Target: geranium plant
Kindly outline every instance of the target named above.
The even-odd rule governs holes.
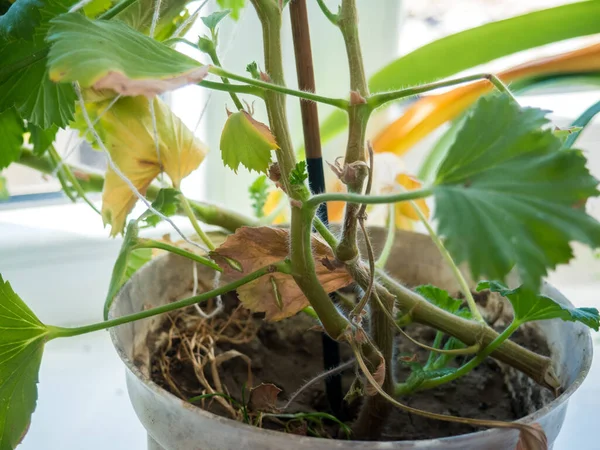
[[[491,357],[516,368],[544,387],[558,392],[562,386],[549,359],[509,340],[517,329],[528,322],[553,319],[580,322],[598,331],[600,317],[594,308],[569,308],[539,293],[546,271],[572,259],[571,240],[596,248],[600,245],[600,224],[584,211],[588,198],[598,196],[597,180],[589,174],[583,152],[571,148],[580,129],[556,130],[543,110],[522,107],[505,81],[518,82],[515,89],[548,79],[597,74],[596,48],[500,74],[480,74],[438,81],[468,68],[508,54],[555,41],[600,32],[600,1],[589,1],[551,9],[477,28],[437,41],[395,61],[367,81],[359,38],[356,0],[340,0],[338,11],[317,0],[322,12],[341,33],[347,52],[350,80],[348,98],[331,98],[311,87],[312,64],[304,0],[250,0],[247,15],[253,7],[262,24],[263,62],[248,61],[248,74],[236,74],[222,67],[217,53],[219,24],[237,18],[244,2],[217,0],[223,10],[201,17],[207,32],[194,43],[181,37],[200,14],[187,12],[185,0],[130,0],[114,1],[20,0],[2,3],[0,22],[0,169],[19,163],[57,177],[69,198],[88,201],[88,193],[103,191],[101,215],[112,236],[125,234],[104,305],[105,321],[70,329],[43,324],[4,279],[0,281],[0,449],[14,449],[26,433],[37,398],[37,377],[45,342],[105,329],[209,301],[234,290],[244,307],[264,314],[267,321],[281,321],[297,314],[310,314],[330,339],[351,349],[358,382],[352,391],[365,398],[349,432],[353,439],[377,439],[392,407],[434,419],[491,427],[519,428],[522,444],[545,448],[544,431],[529,425],[432,413],[407,406],[399,398],[457,380]],[[159,95],[189,84],[230,93],[232,99],[219,147],[224,165],[237,172],[240,165],[261,175],[249,190],[257,218],[249,218],[216,205],[193,201],[181,192],[181,181],[201,165],[207,150]],[[215,273],[214,287],[195,296],[123,317],[107,318],[112,302],[132,274],[152,258],[152,248],[185,256]],[[396,222],[420,220],[454,274],[463,299],[432,285],[409,289],[384,271],[387,260],[405,256],[390,253]],[[409,174],[397,173],[389,186],[372,192],[378,152],[403,152],[447,119],[456,121],[428,160],[423,184]],[[105,175],[63,162],[53,144],[59,128],[77,129],[109,162]],[[487,325],[459,264],[466,263],[478,289],[499,294],[513,305],[513,319],[501,333]],[[376,111],[419,94],[467,83],[466,87],[418,101],[370,143],[366,133],[368,121]],[[321,189],[319,163],[320,144],[347,127],[346,149],[329,166],[346,192],[310,192]],[[281,43],[282,16],[291,10],[300,90],[285,87]],[[407,358],[413,373],[404,380],[395,375],[394,339],[397,333],[431,352],[426,365]],[[370,242],[366,218],[371,205],[390,205],[388,240],[378,256]],[[306,162],[293,145],[286,116],[286,103],[289,97],[302,100]],[[244,399],[230,399],[227,392],[218,392],[243,419],[258,424],[257,415],[278,413],[275,401],[249,412]],[[140,229],[162,221],[170,222],[182,243],[140,237]],[[328,227],[324,204],[343,201],[343,218],[339,234]],[[405,327],[413,322],[436,329],[435,342],[418,342]],[[268,203],[277,194],[290,209],[289,227],[271,226],[282,210]],[[177,214],[187,216],[198,236],[185,236],[169,217]],[[204,64],[174,49],[180,43],[202,50],[210,62]],[[316,102],[337,109],[318,130]],[[332,294],[348,286],[356,287],[357,299],[340,303]],[[218,244],[204,230],[204,224],[217,226],[229,234]],[[256,120],[251,103],[266,108],[268,124]],[[137,201],[148,208],[140,217],[130,217]],[[435,229],[429,221],[428,199],[433,200]],[[518,274],[519,285],[507,287],[509,273]],[[519,29],[521,37],[504,39]],[[584,126],[597,108],[578,124]],[[334,417],[312,414],[312,420]],[[329,369],[332,374],[349,363]]]

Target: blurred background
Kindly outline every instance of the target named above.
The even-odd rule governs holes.
[[[120,246],[120,239],[109,239],[100,217],[83,204],[72,205],[61,192],[58,182],[23,167],[14,166],[0,174],[6,178],[11,197],[0,202],[0,271],[22,297],[26,298],[43,322],[66,326],[99,320],[114,260]],[[109,341],[108,333],[101,332],[76,339],[50,343],[42,364],[40,394],[32,429],[21,448],[25,450],[54,449],[68,450],[145,449],[145,435],[129,404],[124,383],[124,370]],[[360,31],[368,76],[399,56],[441,37],[492,21],[570,2],[558,0],[359,0]],[[193,86],[174,91],[168,98],[176,114],[212,149],[199,170],[184,182],[183,190],[191,198],[219,203],[249,215],[248,186],[257,176],[241,169],[238,177],[222,165],[218,144],[227,109],[233,106],[227,95]],[[315,2],[309,1],[313,52],[317,77],[317,91],[325,95],[344,97],[348,94],[348,79],[345,53],[340,35],[321,14]],[[564,430],[555,446],[556,450],[597,448],[592,420],[600,393],[600,367],[596,361],[592,373],[573,399]],[[242,74],[248,62],[257,61],[262,66],[259,23],[251,8],[246,8],[239,22],[224,21],[220,34],[220,55],[224,68]],[[578,306],[599,306],[600,264],[592,252],[576,247],[576,260],[550,275],[550,280]],[[600,99],[600,89],[580,89],[567,92],[535,91],[518,99],[524,105],[536,106],[553,111],[551,118],[558,127],[567,126],[588,107]],[[599,37],[586,37],[541,47],[498,60],[469,72],[498,71],[531,59],[571,50],[593,42],[600,42]],[[73,132],[61,130],[57,147],[65,160],[100,169],[105,167],[104,155],[93,150]],[[576,145],[586,153],[591,171],[600,178],[600,123],[590,124]],[[445,128],[441,127],[401,158],[406,172],[416,174],[423,159]],[[284,27],[284,53],[288,85],[296,87],[291,34],[288,22]],[[289,98],[288,105],[294,140],[299,147],[302,143],[298,102]],[[369,132],[373,134],[402,113],[402,107],[394,107],[375,117]],[[343,134],[325,145],[325,159],[332,161],[343,153],[345,138]],[[206,31],[201,22],[188,31],[187,39],[194,41]],[[205,55],[183,46],[181,50],[205,62]],[[600,220],[600,207],[597,201],[589,205],[591,213]],[[256,118],[266,122],[264,108],[256,104]],[[216,1],[210,0],[206,6],[206,15],[215,9]],[[320,106],[321,119],[332,111],[326,106]],[[195,11],[201,2],[191,2],[189,10]],[[154,233],[161,235],[169,230],[161,227]],[[333,8],[337,2],[326,1]]]

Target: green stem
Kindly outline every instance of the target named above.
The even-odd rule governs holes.
[[[495,75],[487,73],[466,76],[454,79],[431,83],[409,88],[393,91],[372,95],[368,100],[368,104],[374,109],[378,108],[390,102],[427,92],[437,89],[480,80],[486,79],[492,83],[498,90],[507,94],[516,101],[512,93],[504,83]]]
[[[315,229],[323,238],[334,251],[338,245],[338,241],[331,231],[330,228],[325,225],[321,220],[321,219],[315,216],[314,220],[313,225]]]
[[[204,87],[208,89],[222,91],[231,93],[235,93],[253,95],[260,98],[264,98],[264,90],[256,87],[257,86],[241,85],[228,83],[228,84],[204,80],[198,83],[199,86]]]
[[[175,254],[185,257],[222,273],[222,270],[220,266],[211,260],[202,256],[173,245],[171,245],[165,242],[158,241],[151,239],[139,238],[137,244],[131,249],[132,251],[141,248],[152,248],[164,250],[169,252]]]
[[[427,380],[417,386],[417,391],[430,389],[455,380],[467,374],[481,363],[508,339],[521,324],[514,320],[508,327],[474,357],[455,371],[447,375]],[[396,386],[396,395],[404,395],[411,392],[405,383],[401,383]]]
[[[226,70],[220,67],[211,66],[209,69],[209,73],[238,81],[267,90],[293,96],[307,100],[330,105],[344,110],[348,110],[348,101],[344,99],[329,98],[308,92],[294,90],[278,84],[256,80],[252,78],[241,76]]]
[[[441,346],[444,335],[441,331],[437,331],[433,342],[432,347],[437,349]],[[431,366],[434,362],[435,361],[438,354],[434,352],[430,352],[430,353],[426,362],[425,367],[424,365],[423,370],[429,370]]]
[[[244,277],[213,290],[203,293],[199,295],[136,313],[113,319],[84,326],[71,328],[56,327],[52,327],[51,338],[69,337],[76,336],[110,328],[120,325],[140,320],[196,304],[226,293],[236,289],[264,275],[280,271],[288,270],[286,261],[269,265],[249,274]]]
[[[339,24],[339,18],[338,14],[336,14],[332,13],[330,9],[328,8],[323,0],[317,0],[317,2],[319,6],[323,13],[326,17],[333,25],[338,26]]]
[[[482,323],[486,323],[479,310],[473,297],[469,286],[463,275],[439,237],[435,232],[429,222],[416,203],[411,201],[411,205],[419,217],[420,221],[422,222],[446,263],[451,270],[467,302],[469,308],[474,319]]]
[[[194,229],[198,235],[210,251],[214,251],[216,247],[207,234],[203,231],[198,222],[194,212],[187,198],[183,195],[179,195],[180,200],[184,211],[188,217]]]
[[[375,264],[376,268],[380,269],[384,268],[388,260],[392,250],[395,238],[396,232],[396,208],[395,204],[390,204],[389,209],[388,229],[387,231],[386,240],[383,248],[378,259]]]
[[[343,201],[361,204],[386,204],[425,198],[433,194],[433,188],[423,188],[421,189],[398,193],[385,195],[369,195],[369,196],[351,193],[329,193],[319,194],[312,197],[305,202],[306,207],[317,207],[320,203],[332,201]]]
[[[60,170],[71,184],[72,189],[76,192],[81,199],[87,204],[97,213],[101,216],[101,213],[91,201],[87,197],[84,190],[68,165],[62,164]],[[61,164],[62,160],[58,153],[53,145],[49,146],[48,151],[52,158],[57,164]],[[67,194],[68,190],[63,187],[63,189]]]
[[[215,48],[213,44],[211,49],[208,52],[208,54],[214,64],[220,67],[221,63],[219,59]],[[244,109],[243,105],[238,97],[234,92],[230,92],[230,95],[236,107],[240,111]],[[224,84],[229,85],[231,84],[228,78],[222,76],[221,78]]]
[[[128,7],[133,4],[139,0],[123,0],[102,14],[98,16],[98,19],[103,20],[107,20],[111,19]]]

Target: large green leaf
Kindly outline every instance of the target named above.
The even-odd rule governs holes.
[[[598,331],[600,326],[600,317],[597,308],[574,308],[563,305],[546,296],[537,294],[532,290],[521,287],[514,289],[509,289],[503,284],[497,281],[483,281],[478,284],[477,289],[479,291],[486,289],[499,294],[509,299],[513,307],[514,313],[514,319],[519,323],[523,323],[531,321],[554,319],[558,318],[567,321],[578,321],[595,330]]]
[[[433,188],[436,199],[436,213],[440,234],[445,237],[447,248],[458,262],[467,261],[476,280],[482,274],[502,281],[515,264],[523,281],[528,287],[536,289],[548,269],[572,259],[572,252],[569,242],[575,240],[597,248],[600,244],[600,224],[585,213],[583,206],[589,197],[598,195],[597,180],[588,173],[585,157],[578,150],[560,150],[561,143],[548,128],[541,129],[547,122],[544,111],[531,108],[520,108],[508,95],[495,95],[480,99],[472,110],[438,170]]]
[[[218,5],[222,8],[231,10],[231,17],[235,20],[239,20],[241,10],[245,7],[245,0],[217,0]]]
[[[115,18],[125,23],[144,34],[149,34],[155,8],[156,0],[138,0],[118,14]],[[185,6],[193,0],[162,0],[160,3],[160,11],[158,21],[155,29],[154,36],[160,39],[170,37],[165,31],[171,28],[172,24],[180,15],[185,10]]]
[[[422,285],[414,289],[418,293],[431,303],[453,314],[459,310],[462,304],[462,301],[451,297],[448,292],[433,285]]]
[[[38,156],[42,156],[54,141],[59,127],[53,126],[47,129],[43,129],[32,123],[28,123],[27,128],[30,134],[30,138],[29,141],[33,148],[34,153]]]
[[[91,20],[79,14],[73,13],[62,15],[53,20],[48,39],[52,44],[48,59],[51,79],[57,82],[72,82],[77,81],[85,88],[89,87],[113,89],[123,95],[154,95],[186,84],[200,81],[207,73],[207,68],[193,59],[174,50],[148,37],[119,21]]]
[[[431,82],[448,77],[498,58],[543,45],[575,37],[600,33],[600,0],[589,0],[538,11],[500,21],[490,23],[439,39],[395,60],[381,69],[369,79],[370,92],[382,92]],[[346,120],[344,111],[335,111],[322,122],[321,131],[323,141],[327,141],[345,129]]]
[[[0,170],[7,167],[13,162],[19,159],[20,154],[23,142],[23,138],[24,128],[23,121],[15,110],[12,108],[0,113]]]
[[[50,19],[65,12],[74,1],[62,0],[19,0],[10,8],[8,13],[0,18],[0,56],[0,112],[15,106],[23,118],[45,129],[55,125],[63,128],[73,119],[75,95],[71,85],[57,85],[50,81],[46,67],[48,47],[44,39],[48,30]]]
[[[14,292],[9,283],[4,281],[0,275],[0,450],[13,450],[22,439],[29,426],[31,415],[36,407],[38,374],[45,342],[51,337],[51,330],[42,323],[27,306]]]

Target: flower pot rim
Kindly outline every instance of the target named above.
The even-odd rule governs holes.
[[[145,388],[182,408],[189,410],[204,420],[217,421],[244,432],[261,434],[265,438],[285,435],[290,440],[290,444],[310,441],[319,442],[325,441],[338,442],[343,444],[364,442],[370,449],[385,448],[393,448],[393,444],[397,444],[421,446],[428,444],[450,443],[468,436],[472,438],[490,436],[494,433],[506,433],[517,432],[517,429],[499,428],[493,428],[470,433],[440,438],[434,438],[418,440],[386,441],[360,441],[329,439],[307,436],[301,436],[257,427],[212,413],[183,400],[161,387],[144,374],[127,355],[122,347],[118,337],[117,327],[109,330],[113,344],[129,372],[142,382]],[[573,328],[573,333],[586,333],[585,346],[579,350],[584,353],[582,359],[581,369],[573,382],[557,397],[540,409],[514,422],[529,424],[535,422],[552,410],[565,403],[584,381],[591,367],[593,348],[591,333],[589,329],[577,323],[569,323]],[[153,260],[140,269],[136,275],[150,267],[170,255],[164,255]],[[120,297],[118,294],[109,311],[109,318],[114,318],[114,311]],[[546,282],[543,286],[551,286]],[[573,306],[568,299],[568,305]]]

